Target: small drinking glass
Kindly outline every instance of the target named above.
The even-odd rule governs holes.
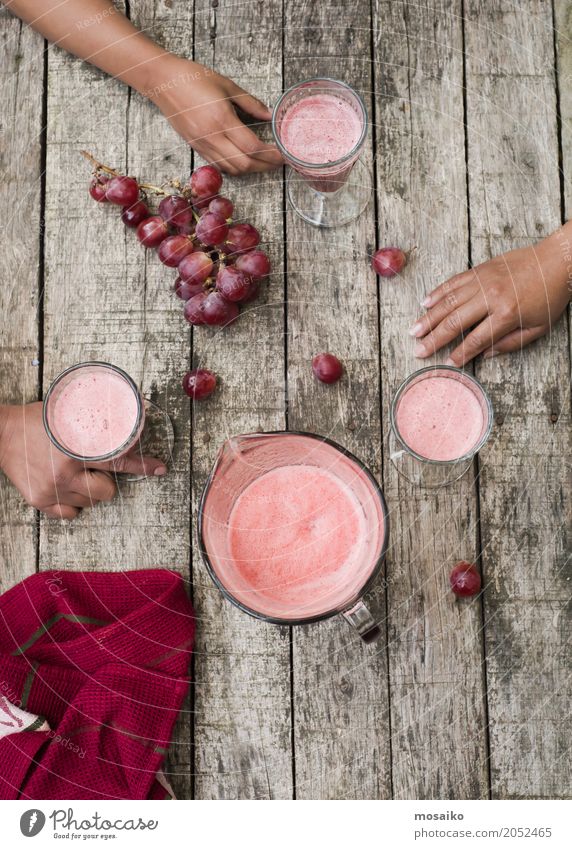
[[[273,109],[272,128],[275,141],[286,162],[291,166],[287,178],[287,193],[289,201],[293,208],[304,220],[313,225],[326,228],[341,226],[354,220],[363,212],[372,195],[372,178],[367,168],[359,157],[367,136],[368,124],[367,110],[363,100],[358,93],[345,83],[330,78],[318,77],[298,83],[283,93]],[[361,124],[361,134],[351,150],[337,160],[319,163],[307,161],[292,154],[284,144],[283,129],[284,119],[290,109],[305,98],[317,95],[328,95],[344,101],[357,115]]]
[[[415,372],[405,379],[396,392],[391,405],[390,458],[397,471],[413,484],[433,488],[445,486],[456,481],[468,471],[476,454],[486,443],[490,435],[493,422],[493,408],[489,397],[478,380],[460,369],[450,366],[440,365],[426,367]],[[403,433],[408,423],[408,408],[410,404],[409,417],[418,415],[421,429],[414,438]],[[437,399],[434,416],[419,400],[419,389],[422,384],[422,391],[426,396],[430,394]],[[448,403],[446,397],[447,388],[440,384],[439,393],[436,392],[435,379],[455,381],[454,396]],[[466,433],[464,446],[455,457],[455,441],[447,445],[447,439],[462,439]],[[466,407],[462,416],[461,405]]]
[[[224,596],[241,610],[257,618],[276,624],[289,626],[312,623],[340,614],[352,625],[366,643],[375,640],[381,633],[379,626],[363,601],[363,595],[370,588],[383,566],[389,535],[388,513],[383,494],[376,480],[362,463],[345,449],[328,439],[310,433],[290,432],[251,433],[233,437],[222,446],[204,489],[199,507],[198,530],[200,544],[206,567],[214,582]],[[363,534],[359,541],[363,548],[348,574],[344,573],[342,582],[326,589],[309,591],[304,584],[303,597],[295,602],[280,593],[280,587],[253,587],[241,573],[232,556],[229,529],[232,511],[239,497],[251,484],[278,467],[315,466],[333,475],[348,489],[358,505]],[[287,502],[291,492],[285,490],[280,496],[280,502]],[[315,576],[308,575],[309,583]]]
[[[111,462],[129,453],[141,456],[152,456],[161,460],[166,464],[170,461],[174,442],[173,426],[167,414],[151,400],[144,398],[132,378],[121,368],[106,362],[90,361],[71,366],[58,375],[48,389],[43,406],[43,419],[46,432],[52,443],[64,454],[87,465],[102,462]],[[110,437],[108,444],[97,450],[88,450],[79,441],[75,442],[67,427],[68,415],[66,408],[66,390],[76,381],[95,382],[102,379],[113,380],[124,392],[130,418],[129,427],[123,429],[122,437],[115,445]],[[137,481],[145,479],[144,475],[123,474],[120,478],[130,481]],[[101,413],[94,404],[93,417]],[[113,409],[109,407],[109,421],[113,416]]]

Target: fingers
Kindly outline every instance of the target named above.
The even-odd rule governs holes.
[[[116,484],[109,472],[90,469],[86,469],[78,473],[71,482],[72,494],[86,500],[87,504],[78,504],[70,498],[69,501],[76,506],[91,506],[95,503],[101,501],[105,502],[110,501],[115,497],[117,489]]]
[[[484,352],[484,359],[489,359],[501,353],[507,353],[519,350],[533,341],[543,336],[546,332],[547,328],[540,326],[539,327],[527,328],[523,330],[519,328],[510,332],[494,343],[495,346]]]
[[[167,469],[163,461],[156,458],[145,456],[138,454],[127,454],[111,462],[98,465],[98,469],[110,471],[117,473],[125,473],[134,475],[155,476],[162,476],[166,474]]]
[[[514,325],[507,324],[507,320],[500,319],[493,314],[484,319],[463,341],[450,355],[445,364],[455,366],[460,368],[480,353],[494,346],[496,342],[506,336],[508,332],[512,330]]]
[[[283,160],[281,155],[275,145],[263,142],[253,131],[243,124],[240,124],[227,130],[227,136],[237,148],[240,154],[248,158],[252,157],[268,165],[268,168],[276,168],[283,164]]]
[[[421,305],[427,309],[431,308],[443,298],[459,288],[473,281],[477,280],[477,275],[475,269],[469,269],[450,278],[430,292],[422,301]]]
[[[255,97],[248,93],[237,85],[233,85],[232,89],[231,98],[232,102],[240,108],[244,112],[262,121],[271,121],[272,113],[271,109]]]
[[[438,324],[433,331],[429,332],[424,338],[419,340],[415,346],[414,353],[416,357],[423,358],[430,356],[444,346],[452,341],[477,322],[485,317],[487,313],[485,306],[480,299],[472,299],[449,312],[446,308],[440,311],[444,317]]]
[[[78,516],[80,512],[78,508],[68,505],[54,504],[48,507],[42,509],[47,517],[68,520],[72,520]]]
[[[472,286],[465,286],[452,291],[444,297],[432,308],[423,316],[418,319],[409,330],[409,334],[415,338],[419,338],[427,335],[430,331],[435,329],[449,315],[474,296],[474,290]]]

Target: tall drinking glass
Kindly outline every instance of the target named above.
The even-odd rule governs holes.
[[[133,380],[125,371],[109,363],[94,361],[77,364],[66,369],[53,381],[44,399],[43,418],[47,435],[55,446],[67,456],[87,464],[113,461],[129,453],[153,456],[167,463],[171,458],[174,436],[171,421],[165,412],[151,401],[144,398]],[[130,480],[142,480],[144,476],[125,476]]]
[[[290,167],[287,178],[287,194],[292,207],[306,221],[316,226],[331,228],[345,224],[357,218],[366,207],[372,194],[372,181],[368,170],[359,157],[367,136],[368,122],[367,110],[361,96],[345,83],[327,78],[314,78],[294,85],[281,95],[273,110],[272,125],[275,142]]]
[[[412,483],[428,487],[444,486],[457,480],[470,468],[473,458],[488,440],[493,425],[493,411],[491,402],[483,387],[477,379],[457,368],[442,365],[423,368],[410,375],[398,388],[391,405],[390,459],[398,471]]]

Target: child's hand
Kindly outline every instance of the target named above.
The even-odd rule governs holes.
[[[239,120],[234,107],[238,106],[244,112],[264,123],[271,119],[271,112],[265,105],[242,89],[229,79],[199,64],[182,59],[171,54],[167,54],[153,63],[153,87],[143,91],[158,107],[174,128],[197,152],[211,163],[232,175],[270,170],[282,165],[282,158],[275,146],[262,142],[257,135]]]
[[[421,304],[429,310],[410,329],[410,334],[420,340],[415,347],[415,355],[424,359],[474,326],[447,360],[448,364],[460,367],[483,351],[485,358],[516,350],[547,333],[565,309],[570,297],[569,287],[571,266],[568,225],[561,230],[534,246],[508,252],[478,266],[455,276],[432,291]]]
[[[52,444],[45,432],[42,415],[42,404],[38,402],[27,405],[0,407],[0,467],[29,504],[51,517],[71,520],[77,516],[82,508],[90,507],[101,501],[109,501],[116,495],[116,485],[110,470],[135,474],[164,474],[166,470],[163,463],[157,459],[125,456],[112,463],[100,464],[88,469],[80,462],[67,457]]]

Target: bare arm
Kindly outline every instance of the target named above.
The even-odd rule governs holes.
[[[234,104],[262,122],[270,119],[269,109],[230,80],[199,64],[176,56],[163,49],[139,30],[107,0],[0,0],[7,8],[50,41],[127,84],[154,102],[179,134],[209,161],[234,174],[250,171],[265,171],[282,163],[276,147],[264,143],[237,118]]]

